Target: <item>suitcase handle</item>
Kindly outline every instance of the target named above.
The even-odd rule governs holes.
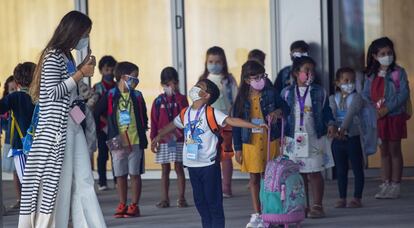
[[[267,118],[267,123],[268,127],[267,132],[267,161],[270,161],[270,154],[271,134],[271,130],[272,116],[268,115]],[[284,153],[285,145],[284,123],[284,119],[282,116],[281,121],[281,132],[280,143],[280,147],[281,155],[285,154]]]

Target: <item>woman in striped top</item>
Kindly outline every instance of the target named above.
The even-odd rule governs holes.
[[[78,84],[83,78],[92,76],[94,72],[95,60],[93,56],[89,56],[76,68],[71,53],[73,49],[82,50],[88,46],[89,38],[92,22],[86,15],[73,10],[65,15],[56,29],[53,36],[42,53],[30,90],[30,94],[33,100],[39,103],[39,121],[36,129],[33,143],[27,161],[22,184],[21,211],[20,209],[19,227],[68,227],[70,211],[74,227],[106,227],[94,188],[94,182],[91,170],[89,155],[84,133],[78,117],[82,116],[80,109],[83,105],[79,103],[79,93]]]

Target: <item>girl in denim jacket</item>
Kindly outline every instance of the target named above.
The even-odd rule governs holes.
[[[329,142],[326,136],[332,137],[336,131],[333,115],[328,100],[327,93],[323,87],[313,82],[314,76],[315,63],[312,58],[306,56],[295,58],[292,67],[292,74],[297,83],[288,87],[283,90],[281,95],[287,102],[290,107],[291,111],[286,122],[286,135],[290,139],[287,145],[295,143],[294,147],[287,146],[287,148],[293,148],[292,150],[288,149],[286,151],[288,156],[294,161],[298,162],[301,166],[300,171],[304,179],[306,192],[308,192],[308,179],[310,182],[313,195],[313,204],[308,214],[309,218],[320,218],[325,216],[322,205],[322,201],[324,192],[324,181],[321,172],[327,168],[333,167],[333,159]]]
[[[368,49],[366,75],[363,95],[365,99],[377,108],[377,119],[378,136],[382,142],[380,147],[381,151],[381,161],[382,177],[383,183],[380,187],[380,191],[374,196],[379,199],[388,198],[398,198],[400,194],[400,185],[403,167],[403,160],[401,148],[401,139],[407,138],[407,126],[406,122],[411,115],[407,111],[410,91],[406,73],[404,69],[396,64],[395,52],[393,43],[387,36],[373,41]]]

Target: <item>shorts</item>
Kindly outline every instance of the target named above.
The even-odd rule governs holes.
[[[132,151],[128,153],[128,149],[119,150],[115,150],[111,151],[113,162],[113,166],[114,176],[117,177],[128,175],[140,175],[144,173],[145,172],[144,161],[144,151],[141,149],[139,145],[133,145],[132,147]]]
[[[156,154],[155,162],[158,164],[167,164],[173,162],[183,162],[183,143],[181,142],[177,142],[175,151],[169,151],[168,144],[166,143],[161,143],[158,151]]]

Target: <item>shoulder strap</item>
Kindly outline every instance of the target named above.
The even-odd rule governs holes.
[[[180,119],[183,125],[184,125],[185,116],[186,110],[187,112],[188,107],[183,108],[180,112]]]
[[[18,123],[14,115],[14,113],[15,112],[11,111],[12,123],[11,130],[11,134],[14,135],[14,127],[16,127],[18,134],[20,138],[23,138],[23,135]]]
[[[219,132],[219,127],[214,114],[214,108],[213,108],[210,106],[206,106],[206,110],[205,111],[208,125],[212,132],[215,133]]]

